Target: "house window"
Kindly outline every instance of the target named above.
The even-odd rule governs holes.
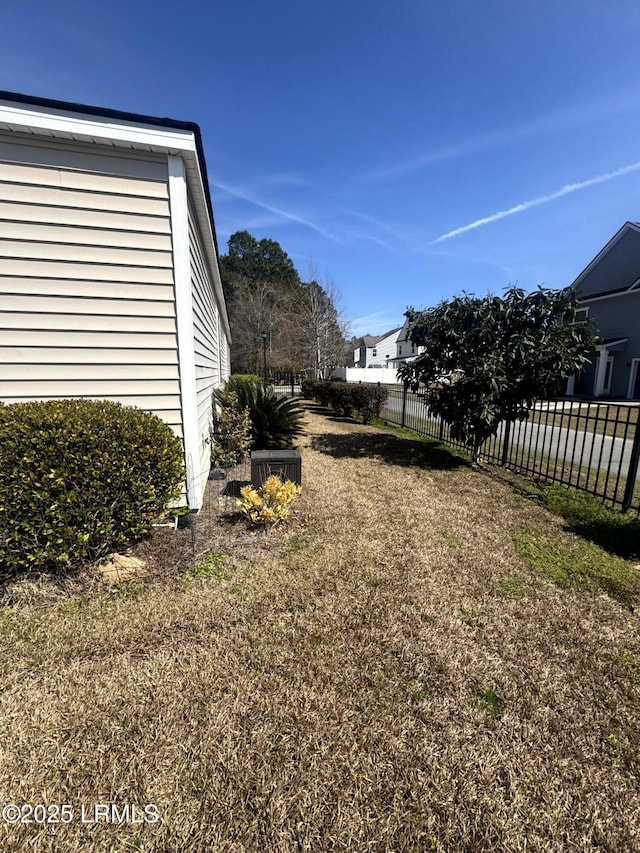
[[[399,345],[399,351],[398,349],[399,355],[402,355],[402,345]]]
[[[574,323],[586,322],[588,318],[589,308],[581,308],[576,310],[574,316]]]
[[[377,356],[377,349],[374,348],[372,351],[372,356],[375,357]]]
[[[415,352],[415,344],[412,343],[411,350],[413,355]]]

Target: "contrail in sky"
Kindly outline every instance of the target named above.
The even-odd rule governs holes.
[[[313,230],[319,234],[339,243],[340,241],[335,235],[325,230],[308,219],[275,206],[266,203],[258,199],[245,189],[227,184],[218,182],[212,182],[215,187],[223,190],[233,196],[248,202],[268,212],[286,219],[306,226]]]
[[[615,178],[631,173],[640,169],[640,161],[621,168],[613,172],[604,174],[578,183],[566,185],[556,192],[527,201],[521,203],[506,210],[500,211],[448,232],[425,245],[432,245],[437,244],[484,225],[489,224],[512,215],[546,203],[582,189],[609,181]]]

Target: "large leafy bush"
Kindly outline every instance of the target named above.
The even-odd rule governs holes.
[[[347,383],[335,382],[329,382],[329,403],[334,410],[345,417],[351,417],[354,408],[353,387]]]
[[[321,406],[328,407],[330,404],[331,388],[334,383],[328,381],[317,382],[313,389],[313,395],[316,400]]]
[[[400,368],[400,375],[415,389],[422,386],[424,403],[450,426],[451,437],[472,447],[474,460],[478,460],[482,443],[497,432],[500,422],[527,419],[536,400],[557,394],[562,382],[582,369],[595,351],[596,342],[590,322],[574,322],[578,298],[572,288],[556,291],[540,287],[530,294],[517,287],[509,287],[503,297],[488,295],[480,298],[466,293],[425,311],[406,311],[409,322],[407,339],[423,350],[417,357]],[[442,381],[454,373],[456,381]]]
[[[110,402],[89,400],[55,400],[9,405],[0,409],[0,572],[12,573],[34,569],[50,571],[70,570],[144,536],[162,511],[179,496],[184,477],[182,443],[157,415]]]

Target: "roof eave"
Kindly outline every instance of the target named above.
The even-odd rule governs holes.
[[[627,221],[608,242],[570,285],[572,289],[577,290],[584,279],[602,259],[617,243],[627,231],[634,230],[640,233],[640,224]]]

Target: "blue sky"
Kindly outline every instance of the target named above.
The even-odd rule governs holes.
[[[407,306],[427,307],[460,292],[499,292],[508,285],[561,287],[570,283],[626,220],[640,220],[640,84],[636,52],[640,31],[640,4],[635,0],[538,0],[534,4],[489,0],[450,0],[445,5],[421,0],[368,0],[191,2],[24,2],[3,9],[0,89],[198,122],[202,129],[220,248],[237,229],[279,241],[305,279],[310,265],[338,286],[354,334],[379,333],[400,324]]]

